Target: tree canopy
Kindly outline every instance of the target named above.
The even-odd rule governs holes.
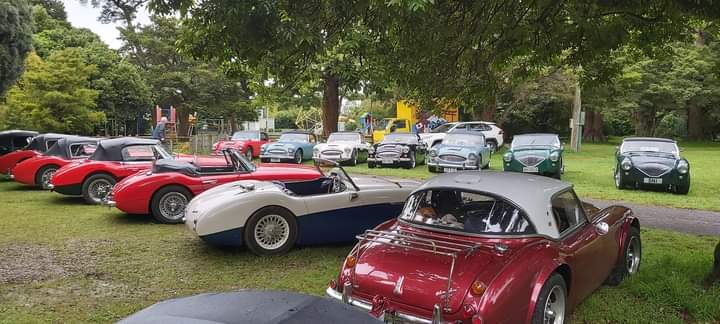
[[[11,86],[22,73],[24,60],[32,47],[31,39],[32,33],[32,18],[30,8],[25,0],[0,0],[0,96]]]

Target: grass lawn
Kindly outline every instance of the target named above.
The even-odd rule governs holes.
[[[297,291],[319,295],[323,294],[328,280],[334,277],[350,246],[320,247],[296,249],[287,255],[276,257],[257,257],[244,250],[223,250],[209,247],[191,235],[184,227],[154,224],[149,217],[128,215],[101,207],[83,205],[80,199],[69,199],[53,193],[26,189],[11,182],[0,182],[0,220],[2,231],[0,238],[0,323],[66,323],[115,321],[160,300],[208,291],[225,291],[244,288],[277,289]],[[711,254],[718,237],[702,237],[652,230],[643,230],[644,258],[639,275],[617,287],[603,287],[581,305],[574,315],[575,322],[720,322],[720,287],[702,289],[701,280],[712,264]],[[598,155],[608,150],[597,146]],[[397,175],[392,170],[383,173]]]
[[[680,154],[690,162],[691,170],[691,188],[688,196],[662,192],[655,192],[632,190],[619,190],[615,188],[613,175],[615,147],[619,142],[604,144],[584,144],[581,153],[565,152],[565,172],[563,180],[571,182],[575,185],[576,192],[582,197],[612,200],[618,200],[651,205],[720,211],[720,190],[717,186],[720,182],[720,165],[716,164],[720,159],[720,143],[694,143],[680,146],[684,151]],[[426,165],[420,165],[411,170],[401,169],[369,169],[366,164],[361,164],[355,167],[345,167],[350,172],[422,179],[430,178],[434,174],[428,173]],[[502,152],[492,156],[490,169],[502,171]]]

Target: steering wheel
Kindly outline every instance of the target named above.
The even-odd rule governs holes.
[[[332,184],[330,190],[331,192],[335,193],[339,193],[344,191],[345,189],[345,185],[342,180],[339,174],[336,173],[332,173],[331,176]]]

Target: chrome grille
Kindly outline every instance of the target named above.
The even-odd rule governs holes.
[[[338,156],[342,154],[342,152],[337,150],[326,150],[321,152],[323,155],[334,156]]]
[[[268,153],[273,154],[283,155],[287,154],[287,150],[283,149],[272,149],[268,151]]]
[[[520,163],[526,166],[536,166],[545,160],[545,157],[541,156],[531,155],[527,155],[529,156],[524,156],[517,159]]]
[[[438,157],[442,160],[452,162],[463,162],[467,159],[465,157],[456,155],[447,154],[445,155],[441,155]]]
[[[384,158],[396,158],[400,156],[400,153],[391,151],[385,151],[387,152],[382,152],[377,154],[379,157]]]
[[[658,164],[647,164],[649,165],[638,166],[638,169],[642,172],[649,176],[653,177],[657,177],[661,176],[665,174],[671,170],[671,168],[667,166]]]

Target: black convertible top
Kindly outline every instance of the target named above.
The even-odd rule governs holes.
[[[50,147],[47,145],[49,141],[56,141],[60,139],[72,135],[53,133],[44,133],[46,134],[41,134],[34,137],[28,145],[27,149],[36,151],[42,153],[47,152]]]
[[[89,158],[90,160],[105,161],[122,161],[123,159],[121,152],[122,148],[134,145],[155,145],[160,143],[160,141],[153,139],[147,139],[132,137],[121,137],[123,138],[108,139],[100,141],[94,154]]]
[[[161,159],[156,161],[151,172],[156,173],[161,173],[176,172],[184,174],[193,177],[197,177],[201,175],[200,168],[196,165],[188,161],[169,159]]]
[[[0,137],[4,137],[8,136],[9,137],[22,137],[24,136],[29,137],[33,137],[38,135],[38,132],[25,130],[7,130],[5,131],[0,131]]]
[[[70,150],[72,144],[94,144],[101,140],[97,138],[66,135],[66,137],[61,138],[43,154],[47,155],[56,156],[67,160],[73,158]]]
[[[138,312],[119,322],[120,324],[161,323],[203,324],[218,323],[234,324],[239,323],[257,324],[272,323],[338,323],[349,324],[382,323],[367,313],[342,303],[326,298],[295,293],[272,291],[240,291],[236,292],[203,294],[160,302]]]
[[[670,139],[665,138],[649,137],[627,137],[622,140],[624,141],[652,141],[661,142],[674,143],[677,141]]]

